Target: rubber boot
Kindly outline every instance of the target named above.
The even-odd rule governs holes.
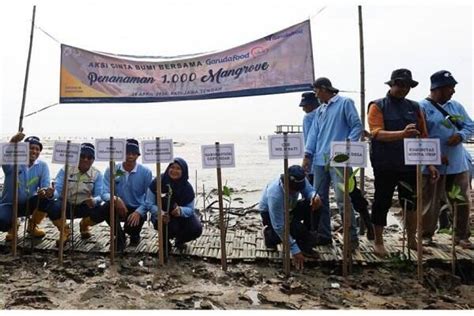
[[[13,240],[14,234],[14,227],[11,227],[6,236],[5,239],[6,242],[11,242]],[[20,223],[17,219],[16,231],[17,229],[17,234],[18,236],[18,231],[20,224]]]
[[[89,228],[91,226],[93,226],[97,224],[89,217],[84,217],[80,222],[80,230],[81,238],[84,239],[89,239],[91,236],[91,234]]]
[[[59,246],[59,243],[62,242],[64,243],[67,242],[70,236],[70,229],[68,224],[65,224],[64,227],[64,231],[62,240],[61,237],[56,241],[57,246]],[[61,231],[61,219],[58,219],[53,221],[53,223],[58,229],[60,233]]]
[[[46,217],[47,213],[39,211],[40,210],[35,209],[33,212],[31,217],[28,223],[27,232],[28,232],[30,236],[37,238],[42,238],[45,236],[45,232],[38,227],[42,220]]]
[[[417,250],[417,241],[416,237],[417,223],[417,215],[415,210],[411,211],[407,211],[406,214],[407,218],[406,219],[407,239],[407,244],[409,248],[413,250]]]

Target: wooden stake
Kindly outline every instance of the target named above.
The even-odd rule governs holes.
[[[287,136],[287,132],[283,132],[284,140],[284,199],[284,223],[283,258],[283,263],[285,276],[288,277],[290,276],[291,267],[290,256],[290,251],[289,238],[290,234],[289,211],[289,185],[288,162],[288,158],[287,145],[288,141]]]
[[[64,168],[64,174],[62,194],[61,209],[61,216],[60,220],[61,222],[60,226],[59,243],[59,263],[62,267],[63,264],[64,246],[65,241],[64,237],[66,221],[66,213],[68,193],[68,174],[69,168],[68,164],[69,158],[70,140],[68,140],[66,147],[66,160]]]
[[[17,257],[17,229],[18,207],[18,162],[17,158],[18,152],[18,148],[17,143],[14,143],[14,154],[13,177],[13,204],[12,229],[13,234],[12,247],[12,253],[13,257]]]
[[[457,218],[458,214],[457,209],[457,202],[454,202],[453,207],[453,214],[452,235],[452,247],[451,251],[452,257],[452,275],[455,276],[456,274],[456,264],[457,259],[455,246],[456,246],[455,238],[457,227]]]
[[[156,197],[157,201],[156,201],[158,209],[158,231],[159,263],[163,267],[165,263],[164,242],[165,242],[164,237],[164,231],[163,219],[162,217],[163,213],[161,193],[162,190],[161,185],[161,163],[157,161],[156,166]],[[156,136],[156,145],[157,157],[160,153],[160,138]]]
[[[423,270],[422,259],[423,255],[422,234],[422,178],[421,165],[417,164],[416,167],[416,176],[417,182],[416,180],[417,190],[416,188],[417,194],[417,205],[416,209],[417,215],[417,262],[417,268],[418,280],[421,284],[423,281]]]
[[[113,137],[110,137],[110,143],[111,151],[109,165],[109,174],[110,200],[109,204],[110,224],[110,261],[111,265],[114,265],[115,258],[116,242],[116,229],[115,224],[116,226],[115,215],[115,164],[113,158],[113,154],[112,150],[113,146]]]
[[[343,221],[343,276],[347,277],[351,269],[350,265],[351,265],[352,254],[351,253],[351,238],[350,229],[351,223],[352,207],[350,202],[349,193],[349,174],[350,168],[346,166],[349,161],[347,161],[344,167],[344,207],[343,212],[344,216]],[[348,138],[346,141],[346,151],[350,158],[350,141]]]
[[[217,173],[218,194],[219,208],[219,221],[221,241],[221,263],[223,271],[227,271],[226,247],[226,229],[224,221],[223,199],[222,184],[221,174],[220,161],[220,157],[219,142],[215,142],[216,149],[217,169],[216,167]]]
[[[360,4],[358,7],[359,33],[360,60],[360,111],[362,127],[362,133],[361,138],[363,137],[363,133],[365,130],[365,62],[364,47],[363,26],[362,7]],[[362,196],[365,196],[365,168],[360,168],[360,179],[359,184]],[[361,227],[365,226],[364,221],[361,221]]]

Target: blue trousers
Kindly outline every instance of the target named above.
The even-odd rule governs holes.
[[[79,205],[74,205],[67,202],[66,211],[66,218],[71,220],[72,216],[76,218],[92,217],[91,218],[95,223],[99,223],[103,221],[102,217],[101,206],[97,204],[95,207],[91,208],[88,207],[87,204],[83,203]],[[60,219],[61,215],[61,207],[62,201],[59,199],[51,203],[47,211],[49,218],[53,221]]]
[[[171,217],[168,226],[168,239],[170,240],[174,238],[176,239],[176,243],[183,243],[194,240],[201,236],[202,232],[202,225],[198,217],[194,214],[189,217]],[[157,220],[153,220],[153,224],[156,230],[158,228]]]
[[[320,211],[320,219],[318,227],[318,234],[321,239],[332,239],[331,230],[331,217],[329,203],[329,189],[331,182],[334,191],[338,208],[341,215],[343,218],[344,200],[344,194],[338,187],[339,183],[343,184],[345,180],[337,175],[335,168],[331,167],[328,171],[325,170],[325,166],[313,166],[314,170],[314,188],[322,200],[323,205]],[[350,232],[352,241],[358,240],[358,237],[354,210],[351,205],[351,221]],[[343,168],[338,168],[342,172],[343,174]]]
[[[11,228],[13,212],[13,203],[2,203],[0,206],[0,231],[7,231]],[[50,201],[46,199],[39,199],[38,203],[38,196],[36,195],[29,199],[28,203],[29,215],[36,209],[37,205],[39,210],[43,212],[47,212],[46,211],[50,202]],[[27,205],[26,201],[18,204],[18,217],[26,216]]]

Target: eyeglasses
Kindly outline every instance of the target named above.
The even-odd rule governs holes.
[[[93,156],[89,155],[81,154],[80,156],[80,160],[81,159],[93,160],[94,158]]]

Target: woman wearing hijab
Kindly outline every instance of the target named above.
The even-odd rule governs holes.
[[[188,167],[186,161],[181,158],[175,158],[168,166],[165,171],[161,176],[162,208],[167,213],[163,214],[164,223],[168,223],[168,240],[175,239],[175,247],[182,249],[186,242],[196,239],[202,234],[202,225],[199,219],[194,212],[195,198],[195,194],[193,188],[189,182]],[[147,195],[147,202],[150,206],[151,218],[153,225],[157,230],[157,222],[158,208],[156,204],[156,177],[150,185]]]

